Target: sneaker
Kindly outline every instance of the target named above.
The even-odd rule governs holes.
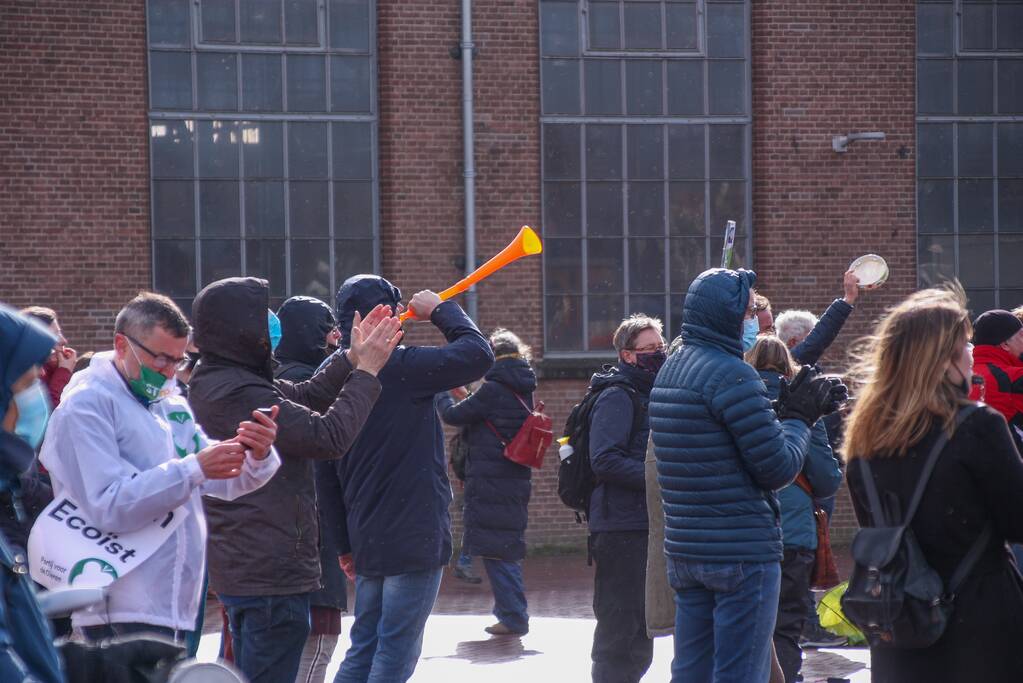
[[[471,567],[464,567],[456,565],[453,571],[453,575],[458,579],[474,585],[482,583],[482,578],[474,574]]]
[[[800,646],[810,648],[828,648],[841,647],[846,645],[848,641],[846,637],[833,634],[819,626],[812,628],[800,638]]]
[[[528,628],[523,631],[517,631],[513,630],[506,625],[500,622],[495,624],[484,629],[488,634],[499,636],[507,636],[511,635],[520,636],[528,633]]]

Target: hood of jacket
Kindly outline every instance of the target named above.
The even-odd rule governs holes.
[[[648,396],[652,389],[655,375],[649,372],[623,362],[616,365],[604,365],[601,370],[592,376],[590,382],[590,389],[599,390],[611,383],[619,383],[624,379],[642,395]]]
[[[350,346],[351,331],[355,312],[365,317],[377,304],[390,305],[395,312],[401,300],[401,290],[382,277],[370,274],[360,274],[348,278],[338,290],[335,307],[339,329],[341,333],[341,345],[346,348]]]
[[[687,345],[712,347],[742,358],[743,352],[741,341],[743,322],[748,305],[750,291],[756,283],[756,273],[748,270],[731,270],[717,268],[706,271],[696,278],[690,286],[685,297],[682,316],[682,342]]]
[[[522,394],[534,393],[537,385],[535,373],[527,362],[520,358],[502,358],[495,363],[485,376],[486,381],[495,381],[507,386],[517,393]]]
[[[27,371],[34,365],[43,365],[57,341],[56,337],[38,322],[23,315],[11,308],[0,304],[0,419],[6,414],[9,403],[13,396],[12,385]]]
[[[324,302],[316,298],[304,296],[295,296],[285,301],[277,312],[282,327],[282,336],[274,355],[279,363],[295,362],[307,365],[318,366],[332,350],[326,348],[326,335],[336,326],[336,320],[332,309]]]
[[[266,280],[250,277],[233,277],[216,281],[206,286],[195,298],[192,309],[194,330],[193,339],[203,359],[211,359],[226,364],[244,367],[272,381],[273,376],[270,341],[267,317],[269,301],[268,284]]]

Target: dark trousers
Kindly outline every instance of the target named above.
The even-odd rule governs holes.
[[[591,537],[591,551],[596,566],[593,608],[597,620],[591,654],[592,660],[592,678],[595,683],[637,683],[652,663],[653,643],[646,633],[645,612],[645,585],[647,542],[647,531],[593,533]]]
[[[87,641],[93,643],[116,638],[131,636],[158,636],[183,643],[186,632],[179,631],[166,627],[143,623],[133,622],[123,622],[92,626],[83,626],[81,630]]]
[[[269,596],[218,596],[225,608],[229,619],[235,665],[251,683],[277,683],[294,681],[298,672],[304,647],[310,631],[310,612],[309,593],[291,595]]]
[[[815,556],[814,551],[798,548],[785,548],[781,569],[781,584],[777,619],[773,637],[776,653],[787,683],[793,682],[800,671],[802,663],[802,653],[799,642],[812,598],[808,598],[810,582]]]

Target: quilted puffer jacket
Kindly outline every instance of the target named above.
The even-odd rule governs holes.
[[[776,491],[792,482],[802,469],[810,438],[810,429],[801,420],[778,420],[767,396],[767,389],[756,371],[743,361],[741,342],[742,321],[756,277],[752,271],[713,269],[703,273],[689,286],[683,309],[682,348],[672,355],[658,374],[652,391],[649,411],[665,516],[665,552],[679,560],[728,563],[781,561],[783,549]]]

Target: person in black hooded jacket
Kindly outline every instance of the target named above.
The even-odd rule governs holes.
[[[331,461],[318,461],[313,464],[320,536],[321,588],[310,596],[311,632],[303,650],[297,681],[323,681],[341,631],[341,613],[347,609],[346,578],[338,563],[340,553],[340,535],[337,522],[323,513],[322,501],[329,497],[341,496],[340,482]],[[274,378],[297,383],[310,379],[324,359],[336,349],[340,335],[333,311],[328,304],[313,297],[295,296],[285,301],[277,312],[281,327],[282,336],[274,354],[277,364]]]
[[[438,407],[445,423],[468,427],[468,455],[466,466],[464,517],[465,532],[464,543],[469,554],[482,556],[495,598],[494,614],[499,622],[484,629],[494,635],[525,634],[528,630],[528,615],[520,562],[525,556],[525,532],[527,525],[527,511],[531,490],[531,469],[504,457],[504,448],[515,436],[530,413],[537,382],[530,364],[530,350],[515,334],[499,328],[489,337],[496,361],[478,390],[456,404],[451,394],[441,394]]]

